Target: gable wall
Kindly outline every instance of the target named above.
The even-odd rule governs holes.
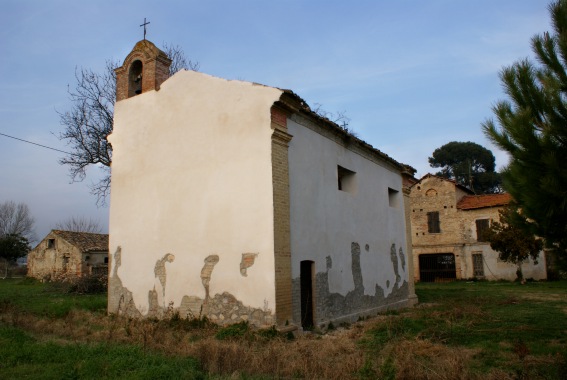
[[[274,248],[270,108],[281,94],[280,90],[238,81],[229,81],[190,71],[181,71],[162,84],[160,91],[152,91],[116,103],[114,131],[109,139],[113,146],[112,184],[110,218],[110,250],[113,255],[110,268],[109,312],[124,312],[134,315],[161,315],[170,304],[182,314],[209,315],[215,322],[225,323],[248,319],[271,325],[275,304],[274,275]],[[226,311],[222,305],[229,305],[238,312]]]
[[[61,276],[80,276],[83,271],[83,264],[81,252],[78,248],[61,238],[55,233],[51,232],[28,254],[28,277],[38,278],[36,279],[54,278]],[[48,241],[55,238],[55,248],[48,248]]]

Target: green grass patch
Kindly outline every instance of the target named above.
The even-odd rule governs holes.
[[[0,280],[0,307],[7,307],[11,306],[15,307],[19,310],[38,316],[59,317],[65,316],[73,309],[78,309],[96,312],[105,312],[107,305],[107,294],[69,294],[48,284],[42,283],[36,280],[24,278],[25,279],[8,279]]]
[[[170,356],[152,352],[145,352],[137,346],[124,346],[104,343],[92,344],[40,342],[19,329],[10,327],[0,327],[0,372],[3,379],[35,378],[48,379],[197,379],[204,378],[195,359]]]
[[[567,349],[567,282],[529,282],[525,285],[515,283],[493,282],[462,282],[436,284],[422,283],[416,284],[416,290],[421,306],[398,315],[386,314],[361,343],[375,350],[380,350],[387,344],[400,339],[424,339],[447,346],[471,348],[479,350],[474,365],[481,370],[500,368],[516,371],[510,361],[522,362],[528,357],[540,360],[542,364],[532,364],[532,369],[536,375],[554,379],[565,364]]]

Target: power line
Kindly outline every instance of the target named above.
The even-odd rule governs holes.
[[[64,151],[54,148],[40,144],[26,140],[12,136],[5,134],[0,132],[0,135],[17,140],[34,145],[44,148],[56,151],[70,155],[73,155],[77,156],[77,154]]]

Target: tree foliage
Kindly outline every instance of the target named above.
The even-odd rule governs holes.
[[[537,262],[540,253],[543,247],[543,243],[532,234],[528,233],[521,226],[528,223],[527,219],[520,213],[514,205],[510,205],[499,211],[500,218],[500,222],[493,222],[486,235],[492,249],[498,252],[500,260],[520,265],[531,257],[534,262]]]
[[[431,167],[442,169],[435,175],[454,180],[458,183],[469,188],[477,193],[483,194],[500,192],[500,175],[495,172],[495,158],[491,151],[478,144],[471,142],[458,142],[454,141],[446,144],[441,147],[436,149],[428,160]]]
[[[115,70],[119,65],[118,61],[109,60],[101,73],[85,68],[77,69],[75,73],[76,81],[74,89],[68,91],[72,105],[70,110],[63,112],[59,112],[60,122],[64,129],[59,135],[60,139],[66,141],[70,149],[69,154],[60,159],[59,163],[68,166],[72,181],[83,181],[86,177],[88,167],[95,166],[104,172],[103,177],[99,182],[91,184],[91,193],[97,197],[97,204],[105,204],[110,188],[110,167],[112,160],[112,148],[106,139],[113,129],[113,117],[116,94],[116,79]],[[181,69],[198,70],[199,64],[187,59],[182,49],[178,46],[164,44],[163,51],[173,60],[170,69],[170,76]]]
[[[19,258],[24,256],[28,253],[31,248],[27,239],[23,236],[19,234],[7,234],[0,237],[0,257],[8,261],[14,261]]]
[[[485,133],[493,142],[510,155],[511,160],[508,166],[503,172],[503,186],[513,197],[524,215],[531,221],[522,226],[528,231],[544,238],[548,246],[559,246],[563,253],[567,247],[567,34],[567,0],[560,0],[550,4],[549,9],[552,19],[553,31],[534,36],[530,42],[538,62],[527,59],[520,60],[501,71],[500,76],[507,99],[500,101],[492,108],[498,125],[491,119],[482,124]]]
[[[26,203],[16,203],[12,201],[7,201],[0,204],[0,238],[9,235],[18,235],[23,237],[30,242],[36,241],[34,226],[35,222]]]
[[[79,217],[74,216],[56,224],[56,229],[67,231],[79,232],[96,233],[102,233],[102,228],[98,222],[98,221],[91,219],[87,219],[85,216]]]

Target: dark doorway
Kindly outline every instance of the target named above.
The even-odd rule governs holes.
[[[301,261],[300,266],[300,275],[301,297],[301,324],[303,328],[308,329],[312,328],[314,324],[313,311],[313,275],[314,261]]]
[[[425,282],[437,282],[452,281],[456,279],[456,273],[455,258],[454,254],[446,253],[442,254],[425,254],[419,255],[419,259],[420,281]]]

